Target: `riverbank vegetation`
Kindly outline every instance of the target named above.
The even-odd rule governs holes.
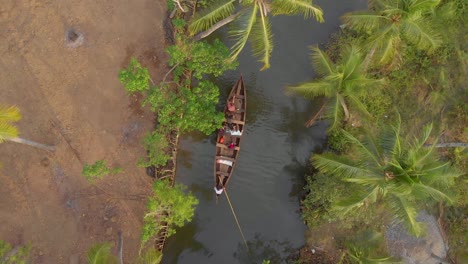
[[[445,1],[398,0],[394,1],[370,1],[368,10],[349,13],[343,16],[344,28],[340,33],[334,36],[325,50],[313,48],[313,62],[319,77],[310,82],[290,87],[289,91],[308,97],[324,96],[329,98],[323,114],[316,115],[315,119],[324,117],[330,120],[328,151],[321,154],[314,154],[311,159],[312,168],[306,177],[308,194],[302,203],[303,218],[312,230],[333,226],[335,234],[334,250],[335,258],[327,258],[344,263],[362,263],[368,256],[358,253],[362,258],[350,256],[350,243],[338,237],[351,237],[368,231],[383,233],[389,225],[398,222],[405,224],[409,232],[415,236],[425,236],[425,228],[417,219],[419,212],[425,211],[435,214],[448,237],[449,251],[448,259],[455,263],[462,263],[466,257],[466,176],[466,166],[468,134],[466,128],[468,118],[466,81],[467,69],[466,43],[467,39],[466,3],[462,0]],[[367,85],[369,79],[378,80],[378,85]],[[455,148],[448,148],[446,143],[454,143]],[[382,263],[386,257],[379,255]]]
[[[156,115],[156,123],[154,131],[148,133],[142,142],[147,152],[147,156],[140,159],[137,166],[145,167],[157,178],[153,186],[153,196],[149,198],[147,205],[148,210],[145,216],[141,239],[140,256],[148,256],[148,251],[157,264],[162,256],[159,251],[154,258],[154,248],[161,250],[167,237],[175,233],[175,227],[180,227],[193,218],[195,207],[199,201],[190,193],[186,194],[184,185],[174,183],[178,139],[180,134],[193,131],[198,131],[208,135],[218,128],[224,119],[224,115],[216,110],[216,106],[219,100],[220,90],[210,79],[219,76],[228,70],[236,69],[238,62],[229,58],[229,50],[220,40],[206,41],[194,40],[189,37],[187,25],[189,10],[194,11],[195,2],[187,6],[178,2],[168,1],[169,11],[175,15],[171,20],[173,31],[173,45],[168,46],[166,50],[168,55],[168,72],[159,83],[154,82],[148,72],[136,59],[132,59],[128,67],[119,73],[119,78],[129,94],[139,93],[144,95],[142,106],[148,106]]]

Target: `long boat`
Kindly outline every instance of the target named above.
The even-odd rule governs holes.
[[[217,198],[227,186],[230,180],[236,165],[240,149],[241,138],[244,131],[246,118],[246,111],[247,103],[246,92],[242,76],[241,76],[233,87],[230,93],[224,110],[225,116],[225,121],[222,128],[219,130],[216,143],[216,150],[214,164],[214,180]]]

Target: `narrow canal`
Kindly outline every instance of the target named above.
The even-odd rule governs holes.
[[[321,24],[312,19],[305,20],[301,17],[276,17],[272,19],[272,28],[274,35],[274,50],[272,56],[270,69],[260,72],[260,66],[252,56],[249,49],[244,50],[239,59],[240,65],[236,71],[228,73],[217,81],[222,90],[222,101],[242,72],[246,84],[248,101],[246,129],[242,140],[238,163],[228,187],[228,193],[251,251],[247,252],[241,235],[237,227],[225,196],[216,204],[213,189],[213,163],[215,148],[215,135],[208,137],[200,135],[186,135],[181,138],[176,181],[187,185],[200,201],[193,222],[178,230],[176,234],[168,239],[164,252],[163,263],[191,264],[206,263],[261,263],[263,259],[271,259],[271,263],[283,263],[286,256],[305,243],[304,236],[306,228],[301,219],[299,209],[299,200],[304,182],[303,178],[306,163],[311,153],[319,150],[324,145],[326,124],[322,122],[305,129],[304,122],[320,107],[319,103],[310,102],[297,97],[285,96],[284,89],[287,85],[299,83],[314,78],[313,70],[309,58],[309,45],[318,45],[323,47],[327,42],[331,34],[339,30],[339,17],[346,12],[365,8],[366,0],[341,1],[337,0],[322,0],[313,2],[324,9],[325,23]]]

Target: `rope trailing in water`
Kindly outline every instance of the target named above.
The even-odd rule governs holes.
[[[239,230],[242,236],[244,242],[247,249],[248,251],[248,245],[244,235],[241,227],[238,220],[232,205],[227,192],[225,188],[224,187],[224,191],[226,195],[226,197],[230,206],[231,210],[237,224]]]

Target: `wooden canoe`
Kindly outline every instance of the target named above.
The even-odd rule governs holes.
[[[225,117],[225,123],[223,123],[223,127],[218,132],[216,144],[216,150],[214,162],[214,178],[215,188],[219,189],[226,188],[236,165],[239,152],[242,135],[244,133],[246,117],[246,108],[247,104],[246,97],[246,92],[242,75],[232,88],[224,109]],[[228,106],[229,102],[234,103],[235,109],[234,111],[229,111]]]

